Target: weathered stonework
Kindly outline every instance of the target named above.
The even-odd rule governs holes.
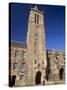
[[[15,82],[13,82],[15,84],[11,86],[25,86],[26,84],[25,82],[26,82],[26,54],[27,54],[27,47],[26,44],[18,43],[18,42],[13,42],[13,41],[11,42],[11,48],[10,49],[11,49],[11,53],[10,53],[11,58],[10,58],[10,63],[9,64],[10,64],[10,70],[9,71],[11,72],[9,73],[10,74],[10,77],[11,79],[10,80],[12,80],[13,79],[13,81],[15,80]],[[14,79],[13,78],[14,78]],[[10,81],[11,82],[11,81]]]
[[[43,85],[56,84],[60,84],[64,83],[65,79],[65,54],[62,52],[55,52],[54,50],[48,51],[46,49],[45,35],[44,18],[43,12],[39,11],[37,7],[35,5],[35,8],[31,8],[29,15],[28,26],[27,39],[27,43],[21,43],[13,41],[11,41],[10,51],[9,68],[9,77],[10,81],[9,82],[10,86],[22,86],[39,85]]]
[[[65,79],[65,56],[64,52],[56,52],[53,50],[51,51],[47,51],[47,62],[50,64],[47,64],[47,74],[45,75],[49,76],[46,78],[48,78],[47,82],[48,80],[48,83],[52,81],[54,85],[55,84],[60,84],[64,83]],[[47,83],[46,82],[46,84],[47,84]]]
[[[44,43],[45,39],[44,24],[44,20],[43,13],[37,10],[39,9],[35,8],[32,8],[30,11],[28,25],[27,41],[27,46],[28,50],[27,57],[28,62],[27,60],[28,64],[27,62],[28,70],[28,74],[26,75],[30,75],[28,77],[28,85],[36,85],[36,76],[37,72],[40,72],[41,74],[41,83],[42,85],[44,81],[45,83],[45,77],[44,79],[45,74],[46,64],[46,54],[45,41]],[[36,64],[35,62],[36,59]],[[37,21],[38,19],[38,23]]]

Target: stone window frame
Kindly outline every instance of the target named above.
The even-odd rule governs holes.
[[[18,51],[18,49],[15,53],[15,57],[17,58],[21,58],[22,56],[22,51]]]
[[[24,54],[27,52],[23,50],[21,51],[17,50],[15,53],[15,57],[18,58],[23,58],[24,60]]]
[[[22,57],[24,61],[25,58],[24,57],[26,53],[27,52],[23,50],[22,53]]]
[[[24,74],[20,75],[20,80],[23,80],[24,78]]]
[[[37,16],[37,24],[39,24],[39,13]]]
[[[22,62],[21,65],[20,69],[23,70],[25,69],[25,62]],[[22,67],[22,65],[23,65],[23,66]]]
[[[36,13],[35,15],[35,24],[36,22]]]
[[[17,63],[15,63],[17,62],[13,63],[13,69],[16,69],[17,67]]]
[[[36,14],[35,12],[35,23],[38,24],[39,24],[39,14]]]

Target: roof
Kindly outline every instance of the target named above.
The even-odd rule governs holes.
[[[27,44],[25,43],[23,43],[15,41],[11,41],[10,44],[10,46],[13,46],[23,48],[27,48]]]
[[[61,51],[61,50],[56,51],[52,49],[53,50],[49,50],[47,49],[46,51],[48,54],[53,53],[57,54],[61,54],[65,55],[65,51]]]
[[[36,4],[34,8],[32,8],[30,9],[41,14],[45,13],[39,10],[38,9],[37,5]]]

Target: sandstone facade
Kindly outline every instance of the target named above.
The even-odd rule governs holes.
[[[27,38],[27,42],[25,43],[21,43],[13,41],[11,42],[10,51],[9,68],[9,82],[10,86],[22,86],[39,85],[56,84],[60,84],[64,83],[65,79],[65,54],[62,52],[56,52],[52,50],[51,51],[47,51],[46,48],[45,32],[44,21],[44,15],[43,15],[44,13],[38,10],[39,9],[35,6],[33,9],[32,7],[29,14],[28,27]]]

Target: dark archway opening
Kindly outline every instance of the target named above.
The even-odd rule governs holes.
[[[11,87],[15,86],[16,76],[17,75],[13,75],[12,78],[11,83]]]
[[[59,72],[59,76],[60,80],[63,80],[63,75],[64,69],[62,67]]]
[[[49,80],[50,70],[50,68],[48,66],[46,69],[46,77],[45,77],[47,81]]]
[[[11,75],[9,75],[9,86],[11,87],[12,86],[11,83]]]
[[[39,70],[36,74],[35,79],[36,86],[38,84],[41,84],[41,72]]]

